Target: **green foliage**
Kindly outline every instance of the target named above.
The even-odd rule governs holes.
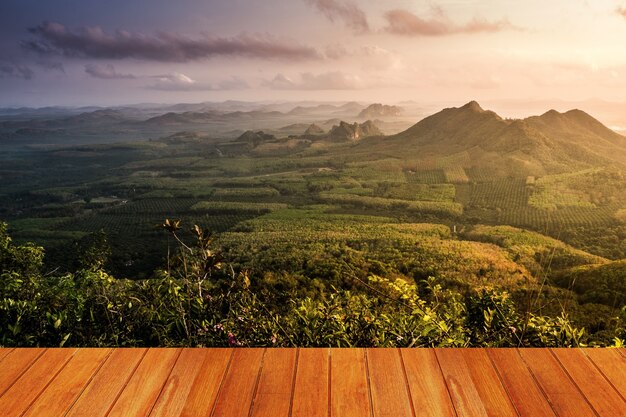
[[[173,220],[166,220],[161,227],[178,243],[178,249],[168,258],[168,270],[157,270],[151,279],[135,280],[116,279],[102,270],[99,262],[69,274],[55,276],[42,273],[43,249],[31,246],[15,246],[6,232],[6,224],[0,224],[0,344],[4,346],[365,346],[582,346],[586,341],[584,330],[575,328],[565,316],[553,318],[531,314],[520,314],[506,292],[487,288],[472,292],[466,297],[450,289],[443,289],[436,279],[429,278],[416,284],[403,278],[391,278],[370,274],[367,279],[354,278],[357,282],[353,289],[323,290],[301,298],[291,296],[290,292],[298,283],[289,281],[289,275],[274,277],[272,286],[243,270],[238,272],[222,262],[221,257],[212,250],[213,238],[209,232],[197,226],[192,229],[193,244],[187,244],[180,238],[181,224]],[[619,319],[616,336],[614,344],[623,343],[623,319]]]
[[[320,199],[324,202],[335,204],[361,207],[369,209],[385,211],[392,210],[402,210],[413,215],[418,214],[433,214],[448,217],[457,217],[461,215],[463,211],[462,206],[458,203],[442,201],[412,201],[397,199],[363,196],[348,194],[336,194],[323,191],[320,195]]]

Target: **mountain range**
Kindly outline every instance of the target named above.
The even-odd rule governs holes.
[[[361,141],[358,146],[361,153],[385,152],[391,156],[405,159],[412,158],[423,160],[457,156],[459,166],[463,168],[486,167],[502,174],[517,176],[542,175],[616,164],[626,166],[626,138],[608,128],[588,114],[580,110],[572,110],[562,113],[551,110],[539,116],[534,116],[523,119],[504,119],[492,111],[484,110],[477,102],[473,101],[457,108],[448,108],[425,118],[403,132],[382,139],[376,138]]]

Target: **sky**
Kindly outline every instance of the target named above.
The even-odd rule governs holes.
[[[626,0],[463,0],[429,1],[385,0],[91,0],[1,0],[0,5],[0,107],[28,106],[33,107],[49,106],[120,105],[145,102],[166,103],[235,100],[258,101],[298,100],[382,102],[465,102],[471,100],[586,100],[623,101],[626,88]]]

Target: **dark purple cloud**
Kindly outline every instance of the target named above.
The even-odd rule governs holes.
[[[106,79],[133,79],[137,77],[132,74],[123,74],[117,72],[113,65],[109,64],[105,65],[89,64],[85,66],[85,72],[91,76],[95,78]]]
[[[55,61],[42,60],[38,60],[36,63],[37,65],[47,71],[57,71],[62,73],[65,74],[65,69],[63,63]]]
[[[20,78],[25,80],[29,80],[34,77],[34,73],[30,67],[23,65],[19,64],[7,63],[0,63],[0,78]]]
[[[143,60],[170,62],[185,62],[206,59],[218,56],[238,56],[254,58],[298,60],[319,59],[320,55],[314,48],[289,41],[278,39],[270,35],[254,34],[242,34],[232,37],[223,37],[206,35],[196,38],[192,38],[174,33],[158,32],[155,36],[119,30],[112,34],[106,32],[99,27],[85,27],[78,30],[72,30],[59,23],[46,22],[29,30],[35,38],[21,43],[24,48],[42,54],[52,54],[73,57],[101,59],[122,59],[131,58]]]
[[[357,6],[353,1],[345,0],[303,0],[319,10],[323,14],[332,22],[338,21],[342,21],[351,29],[358,33],[364,33],[369,32],[369,25],[364,11]]]
[[[437,8],[434,11],[434,16],[430,18],[422,18],[406,10],[400,9],[391,10],[386,12],[384,16],[388,24],[385,30],[390,33],[398,35],[411,36],[442,36],[461,33],[466,33],[497,32],[515,28],[506,20],[491,22],[483,19],[475,18],[469,22],[463,25],[458,25],[451,21],[441,9]]]

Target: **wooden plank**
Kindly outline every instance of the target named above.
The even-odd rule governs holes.
[[[148,416],[154,405],[181,352],[181,349],[149,349],[145,356],[110,411],[107,417],[124,417],[131,416],[135,417]]]
[[[162,416],[178,416],[182,411],[197,375],[198,374],[205,359],[206,353],[201,349],[184,348],[171,373],[167,380],[163,389],[150,415],[151,417]]]
[[[10,352],[14,350],[13,348],[0,348],[0,364],[6,355],[7,356]]]
[[[260,376],[255,398],[253,402],[251,417],[289,417],[297,356],[297,349],[268,349],[263,360],[263,365]]]
[[[331,391],[331,417],[362,417],[371,415],[371,407],[365,353],[364,349],[335,349],[331,350],[331,379],[330,383]]]
[[[116,400],[119,396],[147,351],[147,349],[142,349],[116,348],[107,359],[65,417],[105,417],[108,412]]]
[[[97,348],[92,349],[79,349],[65,366],[58,374],[30,407],[23,416],[26,417],[43,417],[47,416],[54,417],[63,415],[69,409],[79,396],[110,353],[112,349]]]
[[[513,417],[517,417],[518,414],[509,397],[485,349],[461,349],[460,351],[464,358],[477,391],[489,416]]]
[[[584,349],[583,351],[593,362],[600,370],[609,381],[617,390],[621,394],[622,398],[626,398],[626,378],[623,376],[626,375],[626,358],[620,354],[619,349],[591,349]]]
[[[329,413],[329,357],[330,353],[329,349],[317,348],[307,348],[305,349],[300,349],[293,396],[292,413],[292,417],[328,417]]]
[[[400,353],[398,349],[366,349],[373,413],[374,417],[413,417],[411,398],[408,391],[407,383]]]
[[[577,349],[551,349],[551,350],[568,374],[591,405],[600,416],[626,416],[626,402],[609,382],[581,350]],[[626,374],[622,374],[622,378],[626,378]]]
[[[434,350],[430,349],[400,349],[403,360],[408,384],[416,416],[421,416],[444,417],[453,417],[456,415],[436,356]]]
[[[538,349],[519,349],[519,353],[526,364],[531,371],[546,397],[559,417],[596,417],[595,413],[577,388],[573,383],[549,350],[537,348]]]
[[[555,414],[547,400],[520,356],[517,350],[513,349],[488,349],[488,354],[491,358],[498,372],[510,398],[521,417],[555,417]]]
[[[456,412],[458,416],[488,417],[489,415],[483,404],[483,402],[472,379],[468,368],[460,349],[435,349],[435,353],[439,362],[450,396]]]
[[[35,400],[61,370],[72,357],[77,349],[47,349],[32,366],[27,369],[20,377],[4,394],[0,399],[0,409],[3,417],[20,416]]]
[[[213,348],[209,349],[202,349],[204,356],[203,362],[199,365],[199,371],[196,375],[184,406],[180,415],[184,417],[200,417],[209,416],[214,406],[221,385],[227,370],[233,354],[233,349],[223,348]]]
[[[0,398],[16,381],[45,351],[45,349],[33,348],[22,348],[18,349],[15,349],[9,352],[0,363]]]
[[[250,348],[248,349],[236,349],[233,354],[232,363],[225,377],[219,394],[215,406],[213,417],[247,417],[251,407],[255,392],[265,350],[258,348]]]

